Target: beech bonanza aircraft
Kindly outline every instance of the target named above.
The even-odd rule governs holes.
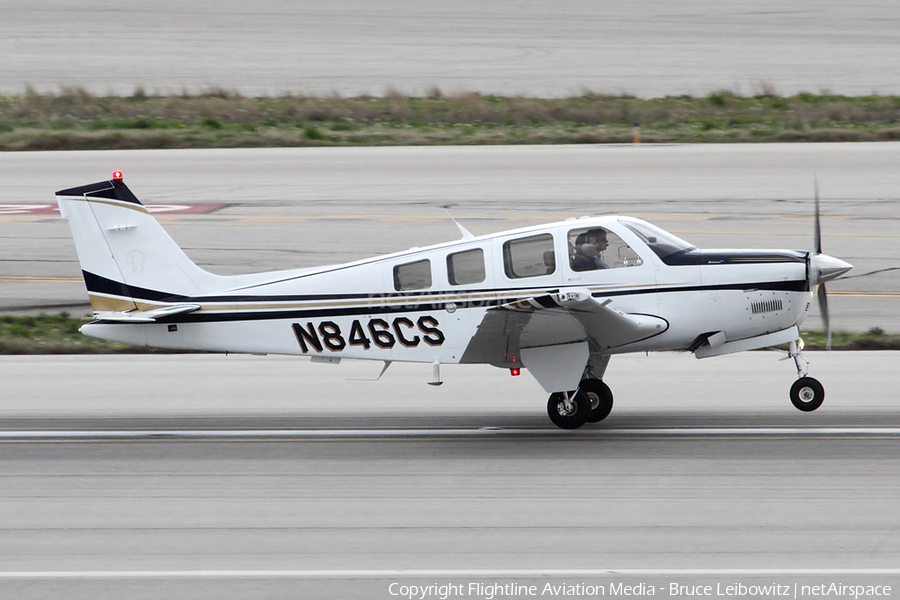
[[[235,276],[213,275],[194,264],[143,206],[116,172],[113,179],[56,192],[61,214],[69,220],[95,319],[80,329],[86,335],[131,344],[199,351],[301,355],[326,363],[348,358],[393,361],[433,363],[434,384],[440,384],[440,364],[484,363],[507,369],[515,376],[525,367],[549,394],[548,412],[555,425],[568,429],[604,419],[612,410],[613,394],[602,380],[612,354],[668,350],[690,351],[700,358],[787,344],[799,375],[790,392],[791,402],[802,411],[816,410],[825,398],[822,384],[808,376],[798,327],[808,315],[815,288],[826,329],[830,328],[824,283],[850,270],[852,265],[821,253],[818,199],[816,192],[815,252],[792,250],[702,250],[643,220],[621,216],[582,218],[475,237],[461,226],[462,240],[337,265]]]

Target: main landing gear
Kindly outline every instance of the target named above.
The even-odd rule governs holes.
[[[801,354],[801,349],[796,342],[791,342],[789,346],[788,358],[793,358],[797,369],[798,379],[792,386],[790,392],[790,398],[793,405],[798,409],[805,412],[814,411],[822,405],[825,395],[824,388],[818,380],[807,376],[808,363]]]
[[[609,387],[599,379],[583,379],[580,384],[578,390],[567,392],[558,392],[551,394],[548,403],[548,413],[551,421],[559,427],[565,429],[575,429],[587,423],[593,423],[601,421],[609,415],[613,406],[613,395]]]

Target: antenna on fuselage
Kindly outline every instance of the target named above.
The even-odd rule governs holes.
[[[379,381],[391,365],[393,361],[385,360],[383,367],[380,372],[378,376],[374,379],[359,379],[353,378],[347,380],[351,381]]]
[[[441,207],[444,209],[448,216],[454,223],[457,227],[462,235],[462,240],[466,240],[473,239],[475,236],[457,221],[456,220],[449,211],[447,206]]]

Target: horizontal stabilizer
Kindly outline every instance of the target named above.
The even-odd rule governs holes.
[[[105,321],[129,323],[151,323],[163,318],[177,315],[190,313],[200,309],[200,304],[179,304],[175,305],[166,306],[146,311],[110,312],[98,312],[95,316],[98,320]]]

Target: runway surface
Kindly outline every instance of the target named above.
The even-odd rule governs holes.
[[[217,87],[249,94],[383,94],[392,89],[422,95],[437,87],[447,94],[468,89],[485,93],[560,96],[594,92],[658,97],[684,94],[705,95],[721,88],[747,95],[771,92],[793,94],[802,91],[859,95],[900,92],[900,44],[896,35],[900,6],[894,0],[868,0],[853,2],[797,0],[724,3],[712,0],[615,2],[560,0],[551,3],[499,0],[489,3],[463,0],[447,3],[411,3],[400,0],[352,1],[330,4],[305,0],[267,0],[250,5],[229,0],[141,1],[112,4],[99,0],[30,2],[5,0],[0,5],[0,93],[22,93],[28,84],[41,91],[56,91],[62,86],[80,86],[96,93],[132,94],[138,86],[149,92],[182,93]]]
[[[380,365],[348,361],[334,367],[286,357],[200,356],[0,357],[0,565],[0,595],[19,598],[297,597],[392,598],[391,585],[547,585],[655,586],[657,595],[676,597],[669,585],[899,585],[900,541],[895,510],[899,479],[900,402],[895,394],[898,353],[810,353],[811,373],[826,383],[826,404],[813,414],[796,411],[786,398],[794,367],[772,352],[755,352],[700,361],[685,353],[614,357],[606,379],[616,394],[615,410],[605,422],[568,433],[549,426],[543,393],[533,379],[486,367],[446,367],[443,387],[428,387],[429,365],[395,365],[380,382],[364,381],[377,375]]]
[[[701,247],[812,248],[813,181],[818,180],[822,199],[823,250],[855,265],[846,278],[828,284],[834,327],[859,332],[875,327],[900,333],[900,233],[900,144],[711,145],[705,146],[575,146],[292,149],[11,153],[0,155],[0,217],[0,312],[68,311],[79,316],[88,312],[87,299],[67,224],[53,214],[21,212],[52,210],[57,190],[107,178],[114,169],[123,170],[127,183],[146,205],[212,205],[207,214],[158,213],[159,219],[192,259],[211,272],[228,274],[330,264],[456,239],[460,235],[442,206],[477,235],[584,215],[625,214],[646,218]],[[821,327],[815,315],[806,327]]]

